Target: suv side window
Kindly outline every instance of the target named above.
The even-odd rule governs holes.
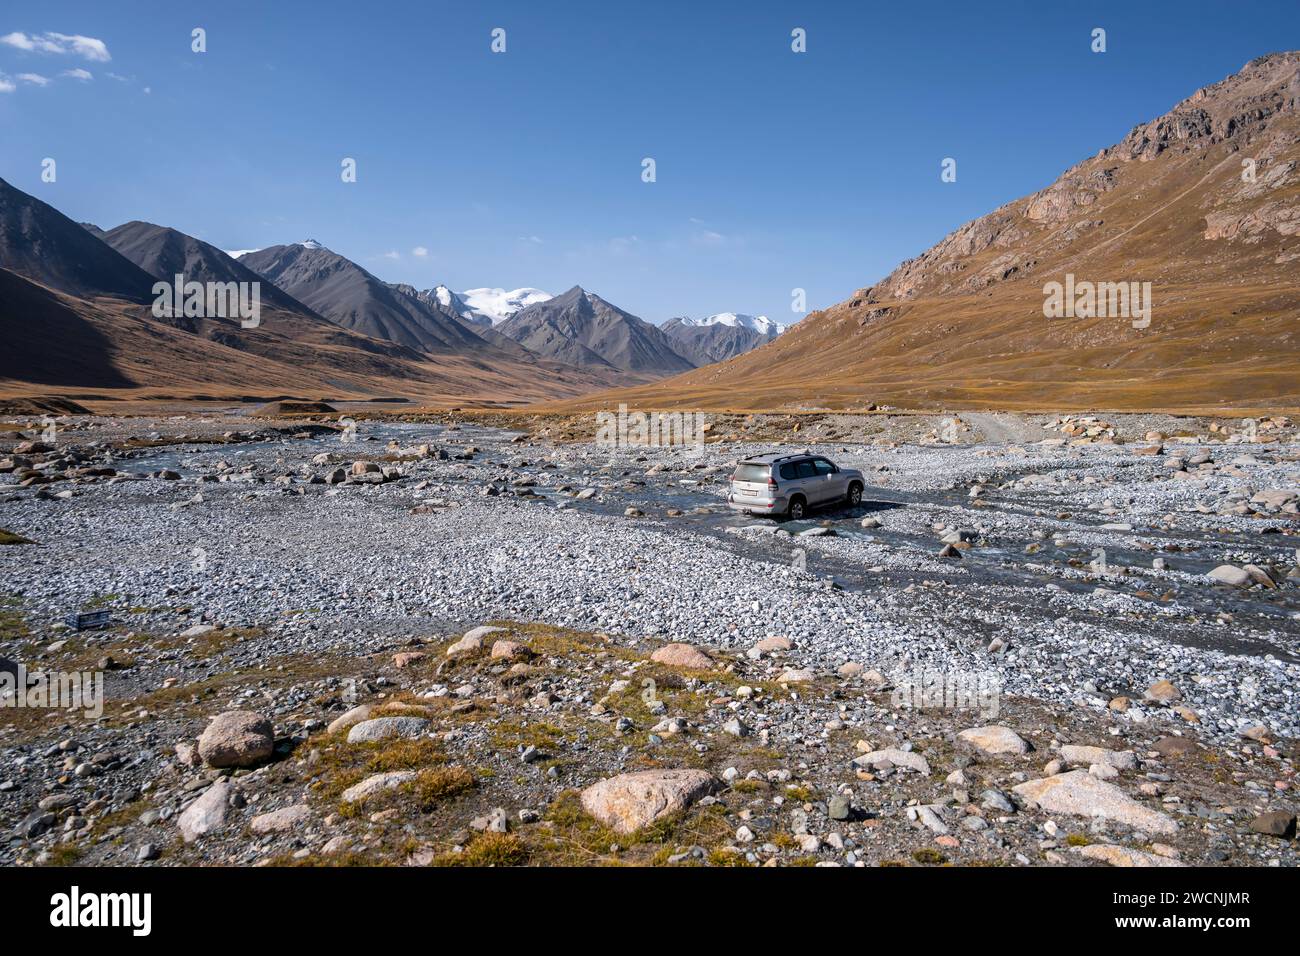
[[[816,471],[812,460],[805,459],[797,463],[798,471],[798,477],[802,479],[815,477]]]
[[[827,460],[819,458],[813,461],[816,471],[819,476],[823,476],[834,473],[836,470],[835,466]]]
[[[782,480],[795,480],[797,476],[797,467],[795,463],[785,463],[780,466],[779,474]]]

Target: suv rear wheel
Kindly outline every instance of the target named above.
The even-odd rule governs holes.
[[[801,520],[805,515],[807,508],[805,499],[801,496],[796,496],[791,499],[787,509],[786,516],[792,520]]]

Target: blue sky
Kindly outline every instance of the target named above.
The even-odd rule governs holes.
[[[386,279],[424,287],[535,286],[557,293],[576,283],[649,320],[734,310],[792,321],[791,289],[805,288],[810,309],[838,302],[974,217],[1050,182],[1062,171],[1262,53],[1300,47],[1296,2],[956,3],[527,0],[523,2],[122,2],[45,0],[0,12],[0,176],[74,217],[108,227],[136,218],[170,225],[230,250],[315,238]],[[190,52],[192,28],[207,29],[208,53]],[[1107,53],[1090,52],[1092,28],[1107,29]],[[342,158],[358,160],[358,182],[340,181]],[[940,182],[940,163],[957,159],[957,182]],[[807,30],[807,53],[792,53],[790,32]],[[491,53],[491,30],[506,29],[506,53]],[[39,178],[45,156],[58,161],[56,183]],[[656,159],[657,183],[641,182],[644,157]]]

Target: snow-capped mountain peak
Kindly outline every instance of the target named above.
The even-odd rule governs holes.
[[[759,316],[730,312],[724,312],[697,319],[681,317],[682,324],[697,327],[704,327],[714,325],[722,325],[745,328],[763,335],[779,334],[787,328],[765,316]]]
[[[456,308],[461,304],[458,296],[445,285],[440,284],[430,290],[431,294],[436,301],[445,308]],[[452,303],[457,303],[456,307]]]
[[[326,248],[320,243],[313,239],[307,239],[298,243],[297,244],[307,249],[314,250]]]
[[[551,294],[535,288],[526,287],[512,290],[485,287],[466,290],[459,294],[459,299],[474,317],[490,321],[493,326],[499,324],[523,308],[554,298]]]

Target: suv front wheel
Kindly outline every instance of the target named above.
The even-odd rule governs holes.
[[[847,498],[848,506],[855,507],[861,503],[863,492],[863,486],[857,482],[852,482],[849,488]]]

